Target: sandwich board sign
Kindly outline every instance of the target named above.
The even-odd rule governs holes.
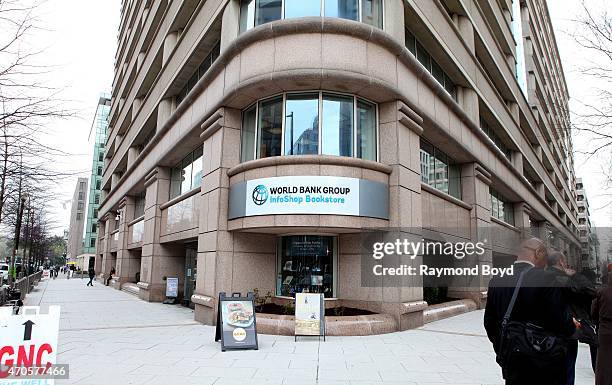
[[[221,341],[221,347],[222,351],[230,350],[249,349],[258,350],[258,344],[254,306],[254,297],[253,293],[248,293],[246,297],[242,297],[240,293],[234,293],[228,298],[224,292],[220,292],[219,297],[215,341]]]
[[[67,368],[62,367],[58,370],[57,361],[60,310],[60,306],[49,306],[49,314],[41,314],[39,306],[23,306],[19,315],[13,315],[12,307],[0,307],[0,361],[0,385],[21,385],[38,383],[48,385],[54,385],[54,378],[68,378]]]
[[[296,293],[295,302],[295,338],[297,341],[297,336],[323,336],[325,342],[325,320],[324,297],[323,293]]]
[[[178,278],[174,278],[168,277],[166,283],[166,297],[171,298],[177,298],[178,296],[178,288],[179,280]]]

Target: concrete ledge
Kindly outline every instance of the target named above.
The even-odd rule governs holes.
[[[398,326],[396,321],[393,316],[386,314],[372,314],[374,315],[352,316],[346,316],[342,317],[330,316],[326,317],[326,335],[331,336],[363,336],[389,333],[399,331]],[[294,316],[288,315],[280,315],[261,313],[257,313],[257,331],[262,334],[283,335],[294,336],[295,322]]]
[[[137,284],[130,282],[128,282],[121,285],[121,290],[129,294],[133,295],[137,297],[139,296],[140,288]]]
[[[463,299],[430,306],[423,311],[423,319],[425,324],[458,315],[477,310],[477,304],[473,300]]]
[[[191,297],[191,302],[200,305],[212,308],[214,308],[215,300],[215,298],[209,296],[198,294],[193,294]]]

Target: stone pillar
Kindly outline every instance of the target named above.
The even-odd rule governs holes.
[[[173,31],[175,32],[169,32],[164,41],[162,56],[162,66],[166,64],[168,59],[170,55],[174,49],[177,43],[178,35],[178,31]]]
[[[136,65],[138,71],[141,68],[144,61],[146,57],[146,52],[141,51],[141,52],[138,53]]]
[[[523,175],[523,154],[519,151],[512,151],[511,156],[511,162],[516,169],[518,170],[521,175]]]
[[[217,308],[218,293],[223,291],[229,293],[233,291],[240,290],[232,278],[234,258],[233,248],[234,236],[228,229],[229,178],[227,174],[228,169],[240,163],[240,134],[241,114],[239,110],[228,108],[221,108],[214,113],[219,118],[202,127],[203,131],[203,179],[201,191],[197,265],[198,273],[196,284],[196,290],[191,300],[195,303],[195,320],[213,326],[216,322],[215,316]]]
[[[514,216],[514,223],[515,227],[521,231],[521,239],[527,239],[532,237],[531,230],[531,216],[532,212],[530,206],[524,202],[517,202],[513,204]]]
[[[479,104],[478,96],[476,92],[470,88],[458,86],[457,89],[458,104],[460,104],[465,112],[474,123],[479,126],[480,125]]]
[[[112,224],[114,220],[113,213],[109,212],[102,218],[105,223],[104,230],[104,239],[102,247],[102,262],[100,270],[98,270],[99,275],[107,276],[109,273],[112,266],[111,245],[111,233],[113,228]]]
[[[134,120],[142,104],[143,97],[136,97],[133,102],[132,107],[132,121]]]
[[[491,182],[489,173],[479,163],[470,163],[462,165],[461,174],[462,200],[471,205],[469,232],[473,243],[480,242],[484,244],[485,252],[481,255],[475,255],[456,262],[459,265],[469,267],[487,265],[492,265],[491,224],[491,218],[489,188]],[[488,286],[488,280],[480,275],[479,277],[457,277],[449,289],[448,295],[450,298],[469,299],[474,300],[479,308],[483,308],[486,304],[486,293]]]
[[[131,254],[127,247],[129,242],[129,238],[128,223],[134,219],[135,198],[131,196],[125,196],[119,204],[120,219],[119,228],[119,237],[117,250],[116,271],[116,276],[114,285],[116,289],[120,289],[122,284],[126,282],[133,282],[135,271],[131,272]]]
[[[385,0],[384,3],[385,14],[384,23],[384,31],[395,38],[395,40],[403,46],[405,45],[405,33],[404,10],[404,0]]]
[[[467,44],[471,52],[475,54],[475,46],[474,29],[469,17],[462,15],[458,15],[457,20],[457,26],[460,32],[462,37]]]
[[[168,254],[167,248],[160,244],[161,218],[161,211],[160,206],[169,200],[170,172],[168,168],[162,167],[158,167],[146,176],[145,181],[146,194],[145,199],[143,244],[142,248],[141,267],[141,281],[137,283],[140,289],[139,294],[140,298],[151,302],[158,302],[164,300],[165,288],[164,274],[178,274],[178,272],[167,270],[172,270],[165,259]]]
[[[392,230],[387,241],[392,241],[396,238],[406,239],[410,242],[420,242],[422,238],[422,218],[420,164],[420,136],[422,132],[422,118],[408,106],[399,100],[379,105],[380,117],[380,148],[379,161],[392,167],[389,183],[389,226]],[[382,284],[382,311],[395,317],[400,330],[423,326],[423,311],[427,305],[423,300],[423,280],[421,276],[406,276],[401,278],[395,277],[384,277]],[[396,261],[390,260],[393,265],[397,262],[418,268],[422,263],[422,254],[414,259],[399,256]]]
[[[223,12],[221,30],[220,48],[220,52],[222,52],[237,38],[239,33],[240,11],[240,0],[230,0],[227,4]]]
[[[127,164],[127,168],[129,169],[134,162],[134,161],[137,157],[139,154],[139,149],[136,147],[131,147],[128,149]]]
[[[157,119],[157,130],[164,125],[176,107],[175,104],[175,97],[166,98],[161,100],[158,106]]]
[[[96,274],[99,275],[102,273],[103,261],[103,257],[106,251],[106,244],[108,237],[107,231],[109,224],[102,217],[98,222],[98,238],[96,244],[96,249],[95,264],[94,269]]]

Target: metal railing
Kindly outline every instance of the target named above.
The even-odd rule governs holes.
[[[24,300],[27,294],[31,292],[36,284],[41,280],[42,276],[42,270],[25,277],[17,280],[14,284],[13,289],[19,290],[21,294],[21,300]]]

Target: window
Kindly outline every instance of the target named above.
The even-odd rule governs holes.
[[[257,26],[284,18],[306,17],[319,16],[340,18],[362,22],[379,28],[383,28],[383,0],[242,0],[240,7],[240,32],[244,32]]]
[[[290,155],[321,154],[362,158],[377,161],[377,118],[376,105],[349,95],[320,92],[308,92],[306,93],[291,93],[262,101],[244,111],[242,119],[241,160],[245,161],[272,156]]]
[[[102,151],[100,151],[98,155],[98,160],[99,162],[103,162],[104,160],[104,152]]]
[[[85,190],[85,182],[80,182],[79,185],[79,190]]]
[[[98,166],[97,169],[97,175],[100,176],[102,175],[102,166]]]
[[[515,62],[515,78],[516,78],[521,90],[527,99],[528,96],[527,89],[527,76],[525,60],[525,53],[522,30],[522,26],[521,7],[520,0],[512,0],[512,32],[515,43],[517,60]]]
[[[95,204],[99,204],[100,199],[100,195],[99,194],[95,194],[94,201]]]
[[[145,196],[146,192],[144,191],[143,191],[136,196],[135,201],[134,218],[138,218],[144,215],[145,203]]]
[[[457,100],[457,95],[456,86],[447,74],[443,71],[441,67],[429,54],[426,50],[409,30],[405,28],[405,46],[432,75],[436,80],[451,96],[455,100]]]
[[[81,202],[79,202],[77,206],[77,210],[83,210],[84,208],[84,204]]]
[[[217,43],[203,60],[195,71],[190,78],[187,83],[181,90],[178,94],[176,98],[176,103],[178,106],[191,90],[197,83],[199,79],[203,77],[208,70],[220,55],[220,44],[218,41]],[[152,137],[151,133],[150,136],[146,138],[142,146],[144,148],[148,142]],[[153,134],[155,133],[153,130]]]
[[[513,205],[509,201],[496,191],[490,188],[491,210],[491,215],[492,217],[503,221],[511,225],[514,225],[514,218]]]
[[[94,222],[91,226],[91,231],[92,233],[96,233],[97,231],[97,226]]]
[[[78,213],[77,212],[76,217],[77,222],[78,220],[82,220],[82,213]]]
[[[501,139],[483,117],[480,117],[480,126],[482,130],[491,140],[495,145],[504,155],[508,160],[511,160],[511,150],[503,143]]]
[[[78,195],[78,200],[83,200],[83,194],[84,194],[81,190]]]
[[[90,238],[90,247],[92,247],[92,248],[96,246],[96,239],[94,238]]]
[[[98,210],[99,209],[95,208],[93,210],[93,217],[96,218],[98,217]]]
[[[583,184],[581,183],[577,183],[576,185],[576,189],[578,190],[582,190],[583,188]]]
[[[96,190],[100,190],[101,188],[101,180],[96,180],[95,187]]]
[[[199,186],[201,186],[202,174],[202,159],[203,151],[202,147],[199,147],[189,154],[171,170],[170,191],[170,199],[174,198]],[[143,214],[144,212],[144,204],[143,206]]]
[[[279,272],[277,280],[277,295],[288,296],[295,296],[295,293],[305,292],[316,293],[323,293],[326,298],[334,297],[334,279],[337,262],[337,238],[330,236],[304,235],[280,237],[277,264],[277,271]]]
[[[578,195],[577,197],[577,201],[582,201],[584,200],[584,196],[582,195]]]
[[[453,160],[444,153],[425,140],[421,138],[420,148],[421,181],[426,184],[434,188],[450,195],[461,200],[460,170]]]

